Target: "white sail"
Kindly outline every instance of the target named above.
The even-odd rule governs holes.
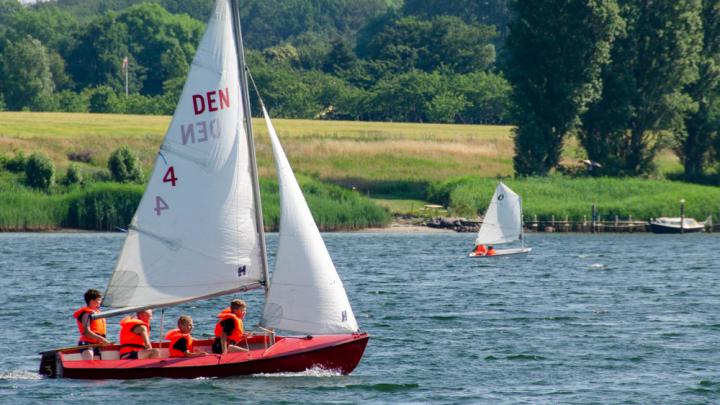
[[[494,193],[489,206],[486,212],[480,229],[476,239],[476,244],[498,244],[505,243],[517,240],[521,238],[522,226],[521,214],[522,216],[520,197],[509,188],[501,182],[497,187]]]
[[[267,113],[263,107],[264,115],[271,141],[279,181],[281,212],[281,218],[275,267],[261,322],[264,327],[308,334],[327,334],[357,332],[358,326],[343,286],[288,161]]]
[[[252,171],[247,136],[243,123],[238,64],[233,30],[231,9],[228,0],[219,0],[199,46],[179,102],[155,163],[149,183],[131,223],[122,251],[104,298],[104,305],[112,307],[160,306],[258,287],[263,279],[263,263],[260,245],[260,235],[256,226]]]

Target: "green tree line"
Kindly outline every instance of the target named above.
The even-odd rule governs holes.
[[[471,20],[466,21],[452,14],[423,14],[417,5],[405,10],[390,0],[276,0],[242,2],[241,17],[248,47],[248,63],[272,115],[280,117],[429,122],[508,123],[510,86],[495,69],[495,26]],[[0,0],[1,15],[0,36],[0,107],[11,110],[172,114],[205,24],[213,2],[187,1],[158,1],[138,2],[119,0],[98,3],[79,0],[63,0],[26,7],[14,0]],[[125,95],[124,59],[127,58],[129,95]]]
[[[516,0],[437,0],[243,0],[241,10],[249,66],[273,117],[389,121],[516,124],[514,168],[517,175],[544,175],[563,168],[560,158],[567,139],[576,138],[597,175],[647,175],[654,172],[653,160],[661,149],[671,148],[683,164],[686,179],[700,180],[719,171],[720,151],[720,0],[681,0],[670,2],[643,0],[550,0],[539,3]],[[80,111],[171,115],[213,2],[198,0],[110,0],[106,1],[66,0],[23,7],[17,0],[0,0],[0,108],[11,110]],[[129,95],[125,96],[123,60],[128,57]]]
[[[513,14],[507,44],[506,76],[512,85],[513,120],[516,124],[514,165],[516,173],[522,175],[544,175],[560,166],[560,155],[564,143],[569,137],[577,136],[597,174],[638,176],[652,174],[654,158],[662,148],[671,147],[684,165],[685,179],[698,180],[712,171],[718,172],[720,146],[720,0],[680,0],[669,2],[655,2],[647,0],[548,0],[539,8],[528,2],[515,1],[510,4]]]

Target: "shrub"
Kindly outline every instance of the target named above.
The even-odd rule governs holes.
[[[39,153],[33,153],[27,160],[25,167],[26,180],[26,184],[31,187],[39,189],[46,190],[54,183],[55,169],[54,165],[48,157]]]
[[[85,91],[88,98],[89,110],[90,112],[101,113],[119,113],[123,112],[121,103],[114,91],[108,86],[101,86],[91,89]]]
[[[122,183],[141,182],[143,177],[140,160],[137,156],[129,147],[125,145],[112,152],[108,162],[108,168],[114,180]]]
[[[13,158],[8,159],[5,163],[5,168],[9,171],[17,173],[25,171],[26,161],[27,160],[23,152],[19,150]]]
[[[66,173],[65,180],[65,184],[69,186],[69,185],[73,185],[82,183],[83,179],[81,170],[78,164],[73,163],[69,165]]]

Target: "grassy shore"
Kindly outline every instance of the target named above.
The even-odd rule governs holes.
[[[84,187],[77,187],[67,190],[55,190],[50,193],[35,191],[20,186],[10,187],[3,187],[0,181],[0,231],[42,231],[66,228],[96,230],[110,230],[128,225],[144,191],[144,186],[136,184],[92,183]],[[317,224],[320,229],[328,231],[345,230],[354,230],[389,225],[391,218],[388,211],[369,201],[360,194],[334,185],[329,185],[301,176],[299,181]],[[279,198],[277,181],[263,179],[261,182],[264,222],[267,231],[277,231],[279,227]]]
[[[622,219],[627,219],[631,215],[634,219],[643,220],[660,216],[679,216],[680,199],[686,200],[686,215],[702,220],[711,214],[716,220],[720,218],[720,187],[697,185],[673,181],[629,178],[580,178],[570,179],[557,176],[541,178],[508,179],[504,182],[522,197],[525,220],[532,220],[536,215],[539,220],[550,220],[553,214],[557,220],[582,220],[584,216],[590,219],[591,205],[595,204],[601,217],[609,220],[617,215]],[[472,217],[485,211],[497,185],[497,180],[472,177],[461,177],[434,184],[430,192],[432,199],[445,203],[453,214]]]
[[[322,229],[353,229],[387,223],[387,216],[378,216],[362,202],[361,194],[396,214],[425,215],[435,213],[422,209],[429,202],[447,204],[451,214],[472,216],[484,210],[498,177],[512,176],[512,128],[508,126],[456,125],[296,120],[279,119],[274,122],[295,172],[306,176],[304,182],[310,189],[323,190],[307,197]],[[9,157],[20,151],[27,155],[36,151],[51,156],[61,176],[70,163],[69,155],[83,155],[87,161],[80,163],[87,178],[105,170],[109,153],[126,143],[139,154],[145,171],[149,171],[171,117],[99,114],[0,112],[0,154]],[[686,198],[689,214],[703,219],[707,214],[717,215],[718,189],[659,179],[577,179],[551,177],[549,178],[508,180],[508,184],[524,197],[526,214],[532,216],[580,219],[589,213],[591,204],[596,203],[602,216],[633,215],[636,219],[676,214],[679,199]],[[36,196],[35,192],[16,186],[11,182],[1,183],[2,195],[0,222],[41,227],[45,223],[58,224],[57,218],[68,208],[52,208],[68,203],[59,203],[59,195]],[[264,184],[274,184],[274,166],[264,123],[253,119],[260,175]],[[328,182],[356,190],[349,193],[360,198],[329,208],[325,204],[338,198],[337,190],[324,187]],[[661,174],[681,170],[676,158],[667,150],[656,159]],[[574,165],[583,156],[577,142],[571,139],[566,143],[563,158],[564,165]],[[276,219],[271,188],[263,186],[263,200],[267,202],[265,216],[271,227]],[[31,220],[14,218],[10,206],[22,206],[24,212],[36,211]]]

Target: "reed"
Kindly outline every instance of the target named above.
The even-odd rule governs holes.
[[[554,214],[556,220],[563,220],[566,216],[571,220],[578,221],[590,217],[591,205],[596,204],[599,215],[606,219],[612,219],[616,215],[625,220],[630,214],[635,219],[642,220],[662,216],[679,216],[680,199],[686,200],[686,215],[703,221],[709,214],[716,218],[720,217],[720,188],[665,180],[626,178],[569,178],[558,176],[540,178],[524,178],[504,180],[506,184],[522,197],[526,222],[537,216],[538,220],[550,220]],[[447,205],[453,214],[471,216],[484,212],[497,184],[497,180],[472,177],[457,177],[444,182],[433,184],[428,195],[428,199]]]
[[[21,186],[4,187],[0,197],[0,231],[37,231],[69,228],[102,231],[113,230],[117,227],[126,228],[130,222],[144,191],[144,185],[108,183],[93,183],[84,188],[75,188],[64,194],[61,189],[53,194],[34,191]],[[312,212],[320,229],[326,231],[359,229],[369,227],[383,226],[389,223],[391,218],[387,211],[371,202],[359,193],[346,190],[338,186],[324,184],[316,180],[301,177],[301,184]],[[261,179],[264,221],[267,230],[277,230],[279,226],[279,198],[277,181]]]

